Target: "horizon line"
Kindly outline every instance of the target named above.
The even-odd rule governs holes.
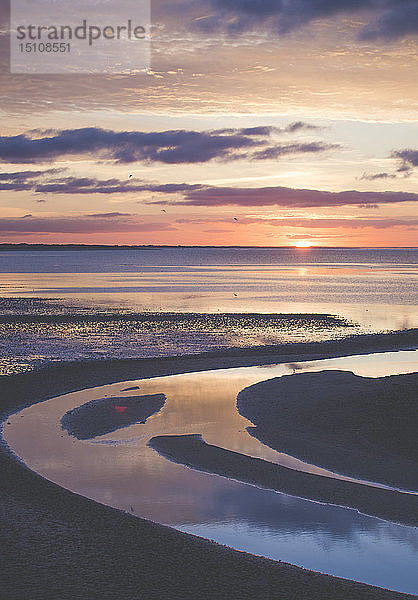
[[[91,249],[95,248],[110,249],[130,249],[153,248],[254,248],[277,249],[281,248],[292,249],[303,251],[314,249],[368,249],[372,250],[393,249],[417,250],[418,246],[319,246],[315,245],[304,247],[298,247],[294,245],[282,245],[278,246],[258,245],[213,245],[171,244],[94,244],[72,243],[32,243],[22,242],[16,243],[0,242],[0,250],[7,248],[13,249],[32,248],[76,248]]]

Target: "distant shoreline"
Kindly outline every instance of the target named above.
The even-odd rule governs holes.
[[[389,247],[327,246],[313,246],[305,248],[298,248],[294,246],[258,246],[224,245],[169,245],[155,245],[151,244],[137,245],[117,245],[95,244],[32,244],[22,243],[10,244],[4,243],[0,245],[0,251],[49,250],[60,250],[64,251],[71,250],[120,250],[139,249],[143,250],[152,249],[171,249],[175,248],[190,249],[196,248],[207,249],[217,248],[222,249],[289,249],[301,252],[316,250],[334,250],[338,249],[349,250],[418,250],[418,247]]]

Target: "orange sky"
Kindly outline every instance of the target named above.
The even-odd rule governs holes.
[[[311,18],[310,22],[284,27],[288,14],[250,20],[239,11],[224,22],[240,24],[240,31],[235,35],[215,28],[209,31],[192,18],[196,13],[174,14],[163,1],[153,3],[152,71],[134,75],[12,75],[4,62],[0,75],[2,130],[0,142],[0,242],[223,245],[296,245],[411,247],[417,246],[418,214],[416,209],[418,197],[417,104],[417,51],[414,31],[392,33],[382,15],[352,10]],[[214,15],[225,16],[215,0],[209,0]],[[0,44],[7,44],[7,35],[2,35]],[[380,31],[372,35],[372,25]]]

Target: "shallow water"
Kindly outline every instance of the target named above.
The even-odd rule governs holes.
[[[241,327],[213,328],[208,323],[197,331],[166,326],[152,331],[119,323],[109,327],[102,323],[52,326],[0,324],[0,374],[7,374],[33,368],[54,360],[94,359],[99,357],[116,358],[177,355],[237,346],[242,347],[298,341],[320,341],[352,334],[406,329],[418,326],[418,314],[416,308],[416,286],[418,278],[418,249],[294,248],[183,248],[179,247],[76,251],[0,251],[0,296],[27,301],[30,297],[59,298],[62,303],[88,307],[94,313],[122,308],[128,311],[222,313],[235,312],[258,313],[318,313],[342,316],[356,323],[356,328],[334,327],[296,327],[290,326],[245,328]],[[0,308],[0,312],[19,312],[22,306],[16,305]],[[49,309],[68,312],[66,307]]]
[[[4,428],[5,439],[17,455],[33,470],[64,487],[98,501],[152,520],[244,550],[303,566],[307,568],[409,593],[418,592],[418,529],[399,525],[360,514],[354,510],[317,503],[262,489],[217,476],[198,472],[166,460],[145,444],[152,436],[167,434],[200,434],[209,443],[298,469],[321,474],[330,473],[266,448],[244,430],[250,423],[236,411],[236,395],[244,387],[272,377],[298,372],[331,369],[349,370],[361,376],[375,377],[416,371],[417,351],[401,351],[287,364],[238,368],[179,375],[119,383],[69,394],[32,406],[9,418]],[[147,424],[138,424],[89,440],[79,441],[60,428],[60,419],[65,412],[94,399],[114,396],[123,397],[164,392],[167,401],[161,412],[148,419]],[[136,385],[139,389],[122,391]]]

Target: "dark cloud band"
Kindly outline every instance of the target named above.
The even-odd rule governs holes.
[[[418,193],[395,191],[364,191],[352,190],[337,192],[309,189],[301,189],[278,186],[252,188],[238,187],[223,187],[200,184],[174,183],[161,184],[133,179],[123,181],[115,178],[104,180],[93,178],[62,177],[44,181],[44,171],[40,177],[41,181],[37,181],[36,177],[21,181],[17,172],[13,174],[14,178],[9,181],[0,181],[0,189],[19,191],[24,190],[32,191],[44,195],[66,194],[85,195],[100,194],[105,195],[148,192],[162,195],[159,199],[147,201],[148,204],[206,207],[233,206],[249,207],[262,206],[279,206],[292,208],[325,207],[360,205],[373,207],[380,205],[418,201]]]
[[[327,19],[342,15],[354,15],[362,17],[369,22],[360,30],[359,38],[366,40],[381,39],[392,40],[401,38],[418,33],[418,5],[416,0],[254,0],[197,0],[193,7],[199,7],[203,14],[207,14],[206,18],[196,19],[193,23],[194,28],[210,33],[221,32],[236,34],[259,28],[267,29],[281,35],[289,33],[316,20]],[[179,13],[189,11],[190,4],[186,2],[176,2]]]
[[[116,213],[107,213],[103,214],[98,214],[62,217],[32,217],[30,214],[20,218],[0,218],[0,233],[11,235],[15,234],[48,233],[78,234],[111,233],[161,231],[173,230],[176,229],[173,225],[163,222],[146,222],[140,219],[135,215]]]
[[[418,194],[403,192],[371,192],[354,190],[339,192],[332,192],[320,190],[285,188],[285,187],[244,188],[216,187],[203,186],[199,189],[189,190],[184,190],[184,199],[178,203],[189,206],[226,206],[230,205],[246,207],[263,206],[277,206],[302,208],[315,207],[323,207],[355,205],[376,205],[418,201]]]
[[[129,131],[114,131],[97,128],[85,128],[69,130],[51,131],[0,137],[0,161],[12,163],[38,163],[49,162],[65,157],[88,155],[98,160],[108,160],[127,164],[139,161],[164,163],[168,164],[203,163],[216,159],[221,160],[235,160],[243,158],[252,160],[261,160],[275,158],[283,154],[313,153],[340,147],[320,142],[284,144],[278,145],[271,137],[273,133],[283,132],[287,133],[315,127],[305,123],[293,123],[288,130],[269,127],[259,127],[218,131],[204,131],[176,130],[153,132]]]

